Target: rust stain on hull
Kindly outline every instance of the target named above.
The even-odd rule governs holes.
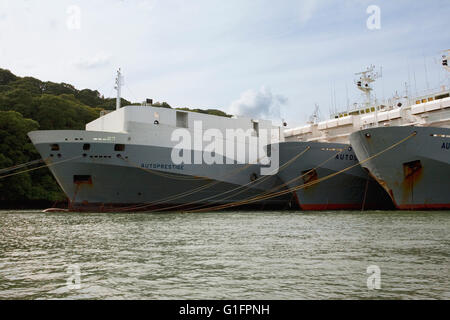
[[[420,161],[419,160],[410,162],[403,164],[403,168],[404,178],[401,184],[402,194],[402,201],[401,206],[408,205],[412,204],[414,200],[414,189],[418,182],[422,179],[423,175],[423,167]]]
[[[396,202],[392,189],[390,189],[385,181],[377,177],[368,170],[370,177],[371,177],[387,192],[393,203],[397,208],[397,206]]]

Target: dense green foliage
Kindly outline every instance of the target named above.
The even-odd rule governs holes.
[[[85,124],[97,118],[102,109],[115,110],[116,98],[105,98],[96,90],[84,89],[79,91],[72,85],[65,83],[46,82],[30,77],[19,77],[7,70],[0,68],[0,206],[12,203],[20,204],[31,203],[42,200],[50,202],[65,200],[65,197],[48,169],[44,168],[4,178],[6,174],[2,169],[41,158],[29,139],[27,133],[34,130],[59,130],[70,129],[79,130],[85,128]],[[184,110],[230,117],[220,110],[212,109],[207,110],[178,108]],[[152,106],[167,108],[172,108],[167,102],[156,102]],[[122,99],[120,105],[131,105],[130,101]]]
[[[180,108],[176,108],[179,110],[189,111],[213,115],[227,117],[232,117],[232,115],[229,115],[222,111],[217,109],[198,109]]]
[[[157,102],[156,102],[152,104],[152,106],[156,107],[169,108],[173,108],[166,102],[161,102],[163,103]]]
[[[0,69],[0,169],[23,163],[40,158],[38,153],[28,138],[27,133],[34,130],[71,129],[84,129],[86,123],[97,118],[101,109],[115,107],[115,99],[105,99],[100,96],[99,92],[86,89],[79,91],[69,84],[63,83],[44,82],[31,77],[18,77],[7,70]],[[37,200],[57,201],[66,199],[47,168],[38,170],[0,179],[0,205],[6,202],[28,203]],[[0,173],[1,177],[11,172],[6,173]]]
[[[222,111],[217,109],[201,109],[195,108],[197,109],[192,109],[185,107],[180,107],[175,109],[180,110],[194,112],[200,113],[213,115],[227,117],[232,117],[232,115],[229,115]],[[173,108],[166,102],[157,102],[152,104],[152,106],[156,107],[169,108]]]

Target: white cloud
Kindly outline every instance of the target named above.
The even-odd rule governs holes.
[[[299,17],[300,22],[303,24],[307,23],[313,16],[318,6],[319,1],[315,0],[306,0],[301,2]]]
[[[410,77],[416,79],[418,90],[425,87],[423,58],[438,55],[443,43],[449,43],[450,34],[439,32],[447,27],[449,1],[417,2],[412,8],[408,0],[386,1],[382,4],[382,28],[376,32],[366,29],[367,9],[372,0],[317,1],[307,0],[288,0],[275,4],[270,0],[252,1],[230,0],[226,1],[136,0],[131,1],[115,0],[67,0],[48,2],[24,0],[0,0],[0,43],[9,44],[0,47],[0,67],[9,69],[19,76],[31,76],[44,80],[69,83],[81,88],[99,89],[106,96],[114,95],[113,86],[116,68],[121,66],[133,95],[125,98],[140,101],[148,97],[177,106],[221,108],[229,112],[230,102],[238,98],[241,93],[250,88],[258,89],[260,84],[268,83],[276,94],[280,92],[290,100],[285,104],[280,104],[282,115],[290,124],[306,119],[312,112],[317,102],[325,112],[330,106],[330,84],[335,83],[337,106],[346,107],[346,85],[350,102],[359,101],[359,90],[353,87],[353,73],[370,64],[383,67],[383,78],[376,84],[374,93],[379,97],[390,94],[403,88],[410,68]],[[82,28],[74,32],[66,28],[67,7],[74,4],[82,9]],[[253,108],[241,98],[233,104],[240,113],[268,114],[267,107]],[[437,81],[440,65],[427,66],[430,85]],[[255,102],[258,96],[266,96],[259,90],[253,90]]]
[[[84,69],[93,69],[105,66],[110,64],[111,56],[107,54],[103,53],[99,53],[92,57],[87,57],[81,58],[74,62],[74,65],[79,68]]]
[[[271,119],[280,117],[280,107],[287,103],[287,98],[281,95],[277,94],[276,95],[271,92],[270,88],[264,86],[257,90],[248,90],[241,94],[239,99],[231,103],[229,110],[234,115],[251,117],[256,118],[266,118]]]

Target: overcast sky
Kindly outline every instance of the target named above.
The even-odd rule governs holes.
[[[278,121],[283,117],[290,125],[303,124],[314,110],[314,104],[318,102],[323,119],[328,117],[334,90],[338,109],[345,110],[347,103],[347,90],[350,102],[362,100],[353,83],[355,73],[372,64],[383,67],[383,78],[378,81],[375,92],[378,98],[389,97],[396,91],[403,93],[407,81],[413,92],[447,83],[446,74],[440,67],[439,57],[442,51],[450,48],[449,20],[450,12],[450,0],[427,1],[405,0],[388,1],[340,0],[288,0],[282,1],[246,0],[179,0],[106,0],[68,1],[0,0],[0,67],[8,69],[20,76],[31,76],[48,81],[72,83],[79,89],[85,88],[96,89],[106,96],[114,96],[115,69],[121,67],[125,76],[124,97],[135,102],[143,101],[146,97],[166,102],[175,107],[208,108],[272,119]],[[380,29],[369,29],[366,24],[372,13],[367,13],[367,7],[377,5],[380,9]]]

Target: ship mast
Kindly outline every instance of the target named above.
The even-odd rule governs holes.
[[[373,89],[371,84],[379,78],[381,77],[381,73],[375,72],[374,73],[375,65],[370,65],[372,66],[368,67],[366,71],[363,71],[355,74],[356,76],[360,76],[358,80],[355,81],[356,84],[358,89],[362,91],[365,95],[366,99],[365,106],[370,107],[372,103],[371,92]]]
[[[121,73],[121,69],[119,68],[117,72],[117,76],[115,80],[116,85],[115,88],[117,91],[116,106],[116,110],[119,110],[121,106],[121,86],[124,84],[122,83],[123,77]]]
[[[363,92],[366,97],[366,100],[364,104],[366,108],[370,108],[372,104],[372,98],[371,93],[373,89],[372,87],[372,83],[382,76],[380,72],[375,72],[375,65],[370,65],[367,70],[354,74],[360,78],[355,81],[357,88]],[[375,106],[375,120],[376,126],[378,126],[377,111],[377,106]]]
[[[319,106],[316,102],[315,107],[313,114],[310,117],[308,123],[313,124],[317,124],[319,120]]]

